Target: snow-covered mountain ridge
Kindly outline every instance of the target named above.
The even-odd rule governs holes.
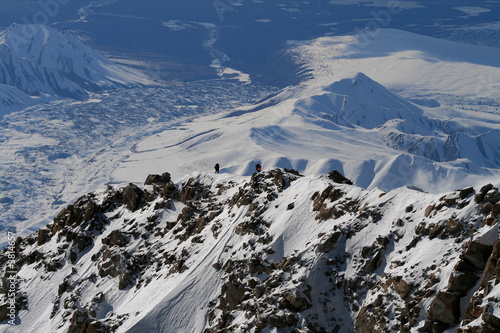
[[[169,129],[137,144],[133,152],[111,175],[117,182],[139,181],[146,176],[145,172],[150,168],[159,172],[165,167],[179,177],[184,171],[207,170],[218,161],[228,172],[249,176],[253,171],[253,165],[259,162],[266,167],[294,168],[305,174],[323,174],[332,169],[339,169],[358,186],[388,190],[407,185],[420,187],[427,191],[438,193],[457,186],[468,187],[484,181],[494,182],[500,171],[500,117],[491,115],[482,119],[444,118],[434,109],[415,104],[391,91],[362,73],[322,85],[303,85],[286,88],[255,105],[197,119],[177,129]]]
[[[147,84],[152,82],[143,75],[120,66],[106,59],[102,54],[89,48],[73,36],[61,33],[47,26],[16,24],[0,33],[0,83],[17,88],[29,95],[36,96],[42,96],[46,95],[81,99],[88,96],[87,92],[94,92],[99,90],[141,84]]]
[[[195,173],[173,182],[169,173],[148,176],[144,186],[131,184],[121,188],[111,188],[86,195],[60,212],[51,224],[31,236],[17,239],[15,265],[8,261],[8,250],[3,251],[0,262],[19,280],[16,302],[19,328],[2,325],[4,332],[65,332],[72,331],[131,332],[419,332],[493,332],[500,329],[500,274],[498,263],[500,252],[499,232],[500,192],[490,184],[477,189],[469,188],[441,194],[430,194],[404,188],[387,191],[359,189],[335,171],[323,176],[302,176],[295,170],[272,169],[249,176]],[[5,303],[1,308],[2,320],[8,320]]]

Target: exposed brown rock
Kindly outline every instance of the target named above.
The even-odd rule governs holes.
[[[481,287],[486,288],[489,281],[495,278],[497,284],[500,280],[500,252],[500,239],[497,239],[494,244],[492,252],[485,266],[481,280]]]
[[[112,246],[117,246],[122,247],[128,244],[128,238],[125,234],[118,230],[114,230],[106,237],[102,239],[102,243],[111,247]]]
[[[437,321],[451,326],[459,322],[460,316],[460,297],[456,294],[448,292],[439,291],[437,295],[431,304],[429,308],[427,316],[432,321]]]
[[[338,231],[336,232],[335,232],[320,243],[318,245],[317,249],[319,252],[326,253],[330,252],[337,244],[339,239],[342,234],[342,233]]]
[[[149,174],[145,181],[145,185],[159,184],[164,183],[168,183],[171,181],[171,177],[170,173],[166,172],[161,175],[155,174]]]
[[[335,182],[335,183],[344,184],[353,185],[352,181],[343,176],[341,173],[336,170],[333,171],[332,171],[328,174],[328,178]]]
[[[123,202],[130,211],[135,211],[140,207],[141,203],[141,199],[143,198],[144,194],[144,193],[140,188],[133,184],[129,184],[128,186],[124,188],[123,193]]]
[[[479,278],[476,274],[472,273],[464,272],[466,273],[456,273],[451,276],[448,283],[448,291],[459,294],[461,297],[466,296],[469,291],[474,287]]]

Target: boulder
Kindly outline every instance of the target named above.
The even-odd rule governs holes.
[[[491,212],[493,208],[493,204],[490,202],[485,202],[480,206],[480,210],[482,214],[487,215]]]
[[[481,283],[481,288],[486,288],[488,282],[494,278],[499,279],[500,277],[499,265],[500,253],[500,239],[497,239],[494,244],[492,253],[487,262],[482,276]]]
[[[478,203],[482,203],[486,195],[490,190],[494,188],[495,187],[491,184],[486,184],[488,185],[483,186],[480,190],[475,196],[475,202]]]
[[[338,241],[342,233],[338,231],[337,231],[318,244],[317,251],[323,253],[327,253],[331,251],[338,243]]]
[[[122,247],[128,244],[128,239],[126,235],[120,231],[118,230],[114,230],[106,237],[102,239],[102,243],[106,245],[113,246],[117,246]]]
[[[149,174],[145,181],[144,185],[161,184],[165,184],[170,182],[171,181],[171,177],[170,173],[166,172],[165,171],[162,175],[154,174]]]
[[[456,294],[449,292],[443,292],[441,290],[431,304],[428,311],[427,317],[432,321],[437,321],[451,326],[459,322],[460,318],[460,297]]]
[[[498,203],[494,205],[491,211],[491,215],[494,217],[497,217],[500,213],[500,204]]]
[[[353,185],[352,181],[343,176],[341,173],[335,170],[333,171],[332,171],[328,174],[328,178],[335,182],[335,183],[344,184]]]
[[[448,291],[452,292],[457,293],[461,296],[466,296],[469,291],[475,286],[477,281],[478,281],[479,277],[473,273],[455,273],[451,275],[448,284]]]
[[[162,179],[160,175],[156,174],[149,174],[146,179],[144,183],[144,185],[151,185],[157,183],[162,183]]]
[[[246,289],[241,285],[232,281],[229,281],[223,285],[221,289],[221,293],[222,295],[220,301],[220,307],[224,312],[228,312],[237,309],[241,303],[245,300]]]
[[[87,310],[81,309],[77,309],[73,314],[70,321],[70,325],[67,333],[98,333],[107,331],[107,327],[101,322],[91,318]]]
[[[481,316],[485,324],[485,326],[489,326],[489,328],[493,329],[492,332],[499,332],[500,330],[500,318],[499,318],[492,314],[491,315],[487,309],[485,309],[485,310]]]
[[[141,201],[144,195],[144,193],[140,188],[133,184],[129,184],[128,186],[124,188],[123,193],[123,204],[125,204],[130,211],[135,211],[140,207]]]
[[[46,229],[41,229],[38,231],[37,238],[37,245],[40,246],[46,243],[50,238],[50,230]]]
[[[470,194],[474,193],[474,189],[473,187],[470,187],[460,190],[459,195],[460,198],[463,199],[464,199],[470,195]]]
[[[471,272],[484,270],[484,269],[493,249],[493,246],[480,243],[473,241],[469,243],[469,244],[465,252],[461,257],[462,260],[457,264],[456,268],[457,270],[466,272],[467,271]]]

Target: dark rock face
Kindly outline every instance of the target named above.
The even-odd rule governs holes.
[[[346,178],[339,172],[335,170],[333,171],[332,171],[328,174],[328,178],[335,182],[335,183],[342,184],[353,185],[352,181]]]
[[[130,184],[124,189],[123,194],[123,202],[127,207],[130,211],[135,211],[140,207],[142,198],[144,197],[144,193],[140,188],[133,184]]]
[[[103,237],[102,243],[111,247],[114,246],[123,247],[128,244],[128,239],[126,235],[118,230],[115,230],[110,233],[110,235],[104,238]]]
[[[428,318],[439,323],[443,323],[447,325],[450,325],[458,323],[460,316],[460,298],[456,294],[449,292],[439,292],[434,300],[431,305],[428,312]]]
[[[339,239],[342,234],[340,233],[342,232],[335,232],[330,236],[326,238],[323,242],[319,243],[317,249],[318,251],[323,253],[327,253],[333,249],[336,246]]]
[[[165,184],[170,182],[171,181],[171,177],[170,173],[166,172],[161,175],[155,174],[149,174],[144,184],[146,185],[159,184]]]
[[[108,327],[101,322],[94,319],[90,316],[88,312],[84,310],[78,309],[73,314],[71,318],[71,324],[67,332],[68,333],[100,333],[108,331]]]

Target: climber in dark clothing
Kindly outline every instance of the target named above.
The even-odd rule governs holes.
[[[257,172],[260,172],[261,170],[261,165],[260,164],[256,164],[256,166],[255,167]]]
[[[216,163],[214,167],[216,175],[217,174],[219,174],[219,170],[220,168],[219,163]]]

